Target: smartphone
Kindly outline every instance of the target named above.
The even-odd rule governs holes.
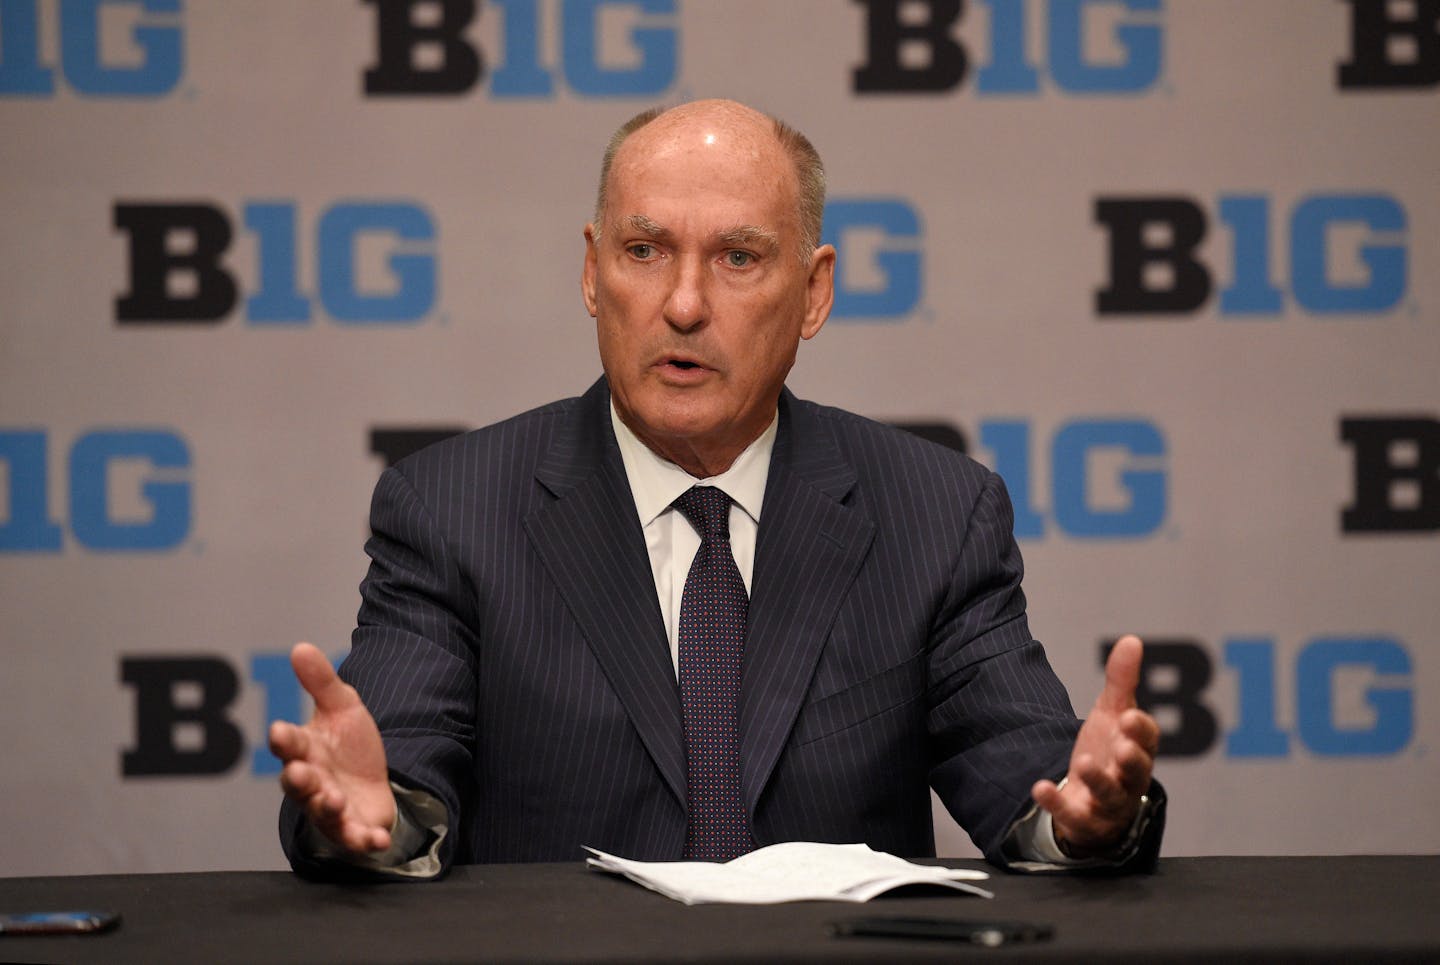
[[[880,937],[958,941],[991,947],[1020,942],[1048,940],[1053,937],[1053,926],[1043,923],[941,918],[893,917],[877,917],[848,920],[834,923],[835,933],[840,936]]]
[[[102,932],[116,927],[121,919],[118,913],[103,911],[46,911],[8,914],[0,914],[0,935],[12,935],[80,934]]]

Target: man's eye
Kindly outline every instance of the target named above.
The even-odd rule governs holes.
[[[750,252],[739,250],[732,250],[727,252],[725,256],[727,263],[732,267],[740,268],[748,265],[754,260],[754,256]]]
[[[642,260],[648,260],[653,255],[654,251],[653,246],[641,243],[629,246],[628,251],[635,258]]]

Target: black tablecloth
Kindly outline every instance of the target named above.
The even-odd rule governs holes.
[[[1111,878],[994,875],[994,901],[929,890],[886,896],[866,904],[815,902],[768,906],[709,905],[688,907],[579,864],[463,866],[439,883],[344,886],[310,883],[282,871],[0,879],[0,912],[104,908],[122,913],[124,922],[113,932],[87,936],[0,938],[0,961],[129,962],[724,961],[895,961],[905,959],[965,958],[1068,962],[1440,962],[1440,856],[1164,859],[1154,876]],[[951,943],[835,937],[832,922],[872,915],[915,915],[1027,920],[1053,924],[1052,940],[993,949]]]

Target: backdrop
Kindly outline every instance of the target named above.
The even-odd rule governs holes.
[[[1440,0],[858,0],[203,0],[0,0],[0,631],[3,635],[0,875],[278,867],[276,763],[263,747],[268,721],[307,714],[284,657],[298,638],[343,654],[358,602],[370,490],[383,465],[427,440],[584,390],[600,369],[577,283],[601,150],[610,130],[648,105],[704,96],[736,97],[794,122],[817,143],[831,175],[825,234],[841,252],[835,315],[792,374],[795,391],[959,445],[1004,475],[1015,501],[1034,629],[1083,713],[1098,692],[1103,645],[1130,630],[1151,642],[1142,696],[1166,729],[1158,773],[1172,793],[1168,854],[1437,851],[1440,630],[1440,329]],[[939,817],[942,854],[974,854],[962,832]]]

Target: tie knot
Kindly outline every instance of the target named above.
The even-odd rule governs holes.
[[[729,542],[728,524],[731,499],[723,490],[712,486],[694,486],[677,498],[672,504],[687,518],[700,534],[703,541],[718,540]]]

